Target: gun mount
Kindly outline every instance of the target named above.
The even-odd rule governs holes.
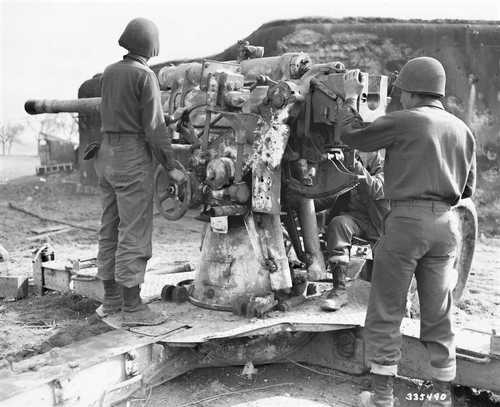
[[[318,236],[317,198],[334,199],[355,186],[359,180],[351,171],[354,153],[339,142],[339,123],[342,111],[344,66],[340,63],[313,64],[305,53],[293,53],[262,59],[262,49],[244,43],[237,62],[205,61],[166,67],[159,72],[164,112],[177,160],[176,167],[187,175],[188,183],[176,184],[160,165],[155,174],[155,202],[161,214],[169,220],[181,219],[189,206],[201,205],[210,222],[203,233],[201,260],[192,283],[185,274],[169,277],[169,284],[163,287],[161,298],[170,301],[150,305],[168,309],[170,320],[161,326],[128,331],[112,331],[66,351],[66,356],[57,368],[46,362],[35,384],[31,370],[3,378],[4,391],[0,398],[16,406],[32,399],[38,404],[53,405],[72,399],[83,405],[95,403],[110,404],[145,386],[154,386],[197,367],[276,362],[288,358],[357,374],[366,372],[361,324],[364,319],[368,284],[354,280],[350,293],[356,300],[347,308],[334,313],[319,313],[314,299],[303,304],[310,285],[304,283],[304,277],[311,281],[320,280],[325,276],[325,265]],[[493,353],[498,336],[491,338],[491,349],[485,346],[489,334],[465,332],[465,338],[474,342],[474,347],[457,348],[457,383],[498,391],[500,385],[494,374],[498,369],[498,349]],[[460,220],[461,238],[456,267],[459,275],[454,298],[461,296],[470,268],[477,231],[477,218],[471,201],[466,200],[455,208]],[[360,73],[364,89],[357,102],[359,112],[368,123],[384,113],[387,103],[388,77]],[[403,324],[404,356],[400,368],[404,376],[429,379],[426,361],[418,336],[418,320],[405,320]],[[100,98],[69,101],[28,101],[25,108],[30,114],[64,112],[94,113],[99,110]],[[34,263],[38,285],[44,287],[46,247],[37,252]],[[287,252],[291,245],[308,271],[290,269]],[[273,313],[264,319],[245,319],[210,310],[232,311],[247,316],[257,316],[276,308],[287,313]],[[114,327],[120,327],[119,317],[110,316],[104,322]],[[100,364],[90,366],[81,355],[89,355]],[[177,304],[181,298],[189,298],[190,304]],[[85,389],[85,393],[73,391],[75,385]],[[95,378],[89,392],[88,381],[90,376]]]
[[[307,266],[306,278],[312,282],[327,278],[325,262],[321,248],[314,200],[320,198],[335,198],[355,187],[360,179],[351,172],[355,153],[340,142],[340,126],[344,97],[344,65],[339,62],[313,64],[309,56],[303,53],[290,53],[272,57],[263,57],[260,49],[245,44],[239,60],[222,62],[207,60],[165,67],[158,73],[166,122],[172,139],[178,168],[186,174],[188,182],[178,186],[160,166],[155,173],[155,202],[161,214],[169,220],[181,219],[189,207],[201,205],[210,222],[203,237],[201,261],[190,294],[191,301],[197,305],[230,311],[239,297],[251,295],[264,298],[279,293],[291,293],[295,273],[290,270],[284,238],[284,229],[299,260]],[[388,76],[359,73],[364,89],[357,101],[358,112],[367,123],[384,114],[388,103]],[[99,110],[100,98],[66,101],[28,101],[24,107],[29,114],[64,112],[90,113]],[[462,222],[475,223],[473,212],[465,210]],[[459,260],[461,277],[468,274],[467,262]],[[468,244],[462,256],[470,256],[473,245]],[[245,60],[247,55],[259,57]]]

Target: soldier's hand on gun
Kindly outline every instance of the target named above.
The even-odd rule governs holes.
[[[183,172],[175,168],[168,172],[169,177],[177,183],[180,184],[186,181],[186,178]]]
[[[364,167],[363,163],[360,158],[356,155],[354,161],[354,173],[358,175],[364,175]]]
[[[359,79],[360,73],[360,69],[348,70],[344,75],[344,86],[345,100],[350,99],[355,99],[362,93],[363,86]]]

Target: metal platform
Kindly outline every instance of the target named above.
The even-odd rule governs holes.
[[[349,305],[336,312],[321,312],[319,305],[320,297],[314,297],[287,312],[274,311],[261,318],[248,319],[229,312],[215,311],[198,307],[188,302],[180,304],[160,301],[151,303],[150,307],[168,316],[168,321],[162,325],[150,327],[140,327],[128,328],[132,332],[143,335],[162,337],[162,342],[174,346],[192,346],[213,340],[236,338],[282,332],[319,332],[339,330],[363,325],[369,288],[369,283],[358,280],[348,288]],[[120,317],[116,315],[105,318],[104,322],[117,329],[121,328]],[[169,284],[173,284],[176,280],[181,281],[182,275],[170,276]]]
[[[261,319],[249,319],[226,312],[203,309],[188,303],[179,304],[154,301],[150,306],[167,314],[169,318],[165,324],[155,327],[138,327],[127,330],[119,329],[19,362],[0,370],[0,405],[5,406],[36,405],[41,406],[69,405],[74,406],[102,405],[107,406],[126,398],[135,392],[156,386],[195,368],[235,365],[243,365],[251,360],[254,364],[277,363],[290,360],[319,365],[352,374],[367,373],[362,335],[369,284],[356,280],[348,289],[350,304],[338,312],[328,313],[319,310],[319,298],[313,298],[288,312],[274,312]],[[460,331],[457,335],[457,384],[500,392],[500,357],[490,352],[491,334],[474,329]],[[429,379],[427,351],[419,340],[419,320],[404,319],[402,326],[403,338],[402,357],[398,372],[403,376],[424,379]],[[157,276],[149,280],[149,289],[155,293],[163,283],[173,284],[190,277],[192,273]],[[119,317],[109,317],[104,320],[113,327],[119,328]]]

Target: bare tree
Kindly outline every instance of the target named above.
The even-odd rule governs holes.
[[[10,154],[13,143],[18,140],[19,135],[20,135],[24,128],[24,125],[20,123],[9,123],[0,126],[0,143],[2,147],[2,155]]]

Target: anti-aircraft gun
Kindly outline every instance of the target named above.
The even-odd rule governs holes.
[[[269,363],[288,359],[317,364],[357,375],[366,371],[362,336],[367,284],[356,280],[349,289],[349,295],[359,291],[360,296],[336,313],[319,312],[316,301],[298,302],[327,275],[318,228],[319,200],[331,202],[356,186],[360,180],[352,171],[355,152],[340,143],[340,125],[344,105],[344,65],[338,62],[314,64],[305,53],[289,53],[272,57],[262,57],[263,49],[242,43],[238,60],[224,62],[207,60],[166,67],[158,72],[166,121],[173,143],[177,168],[185,173],[188,182],[177,184],[160,165],[154,179],[156,205],[161,214],[169,220],[180,220],[190,207],[201,206],[203,215],[209,219],[202,237],[201,260],[192,282],[179,281],[163,288],[162,297],[175,297],[174,291],[181,286],[191,304],[158,303],[150,305],[168,311],[170,318],[165,324],[109,333],[112,342],[120,342],[120,350],[107,351],[105,360],[114,354],[115,371],[105,367],[105,377],[115,375],[114,381],[101,380],[89,391],[78,394],[81,405],[86,400],[120,400],[143,386],[154,386],[197,367]],[[475,346],[457,347],[457,383],[499,391],[498,380],[491,380],[498,368],[498,359],[489,356],[483,345],[490,336],[474,333]],[[460,219],[461,239],[456,267],[459,277],[454,297],[460,297],[469,273],[477,230],[475,208],[467,200],[455,207]],[[384,114],[387,108],[389,81],[387,76],[361,73],[359,78],[364,88],[356,102],[359,113],[366,123]],[[399,368],[403,376],[429,378],[423,347],[418,340],[418,321],[407,319],[403,323],[403,358]],[[67,101],[28,101],[25,106],[28,113],[65,112],[94,113],[99,111],[100,97]],[[72,375],[70,385],[66,385],[67,369],[65,364],[64,376],[45,385],[59,402],[79,380]],[[250,319],[217,311],[236,311],[247,316],[259,316],[276,307],[284,312],[273,312],[261,319]],[[287,253],[290,245],[304,267],[291,267]],[[119,321],[110,316],[105,320],[110,326],[119,327]],[[99,351],[103,343],[99,338],[96,345],[84,348]],[[12,385],[19,393],[19,380]],[[154,353],[160,343],[162,352]]]
[[[345,66],[339,62],[313,64],[308,55],[303,53],[287,53],[280,56],[262,57],[263,49],[242,42],[238,60],[225,62],[206,60],[161,68],[158,74],[166,120],[173,143],[177,168],[185,173],[188,182],[178,184],[169,178],[167,172],[159,165],[155,174],[155,199],[157,208],[164,217],[171,220],[180,219],[190,207],[200,205],[210,222],[202,237],[201,262],[190,290],[190,301],[199,306],[221,310],[232,310],[236,307],[245,307],[257,297],[272,308],[277,297],[288,299],[298,281],[319,281],[327,278],[326,267],[318,233],[315,200],[326,197],[331,202],[357,185],[360,179],[351,171],[354,161],[354,151],[341,144],[339,122],[343,112]],[[359,113],[365,122],[370,122],[385,113],[388,103],[389,77],[382,75],[371,75],[361,72],[359,78],[364,87],[356,102]],[[460,277],[456,295],[461,295],[469,271],[477,228],[473,207],[463,206],[459,210],[464,237],[457,265]],[[88,112],[99,110],[100,97],[70,101],[28,101],[25,106],[27,113]],[[288,241],[307,270],[304,274],[290,268],[286,248]]]

